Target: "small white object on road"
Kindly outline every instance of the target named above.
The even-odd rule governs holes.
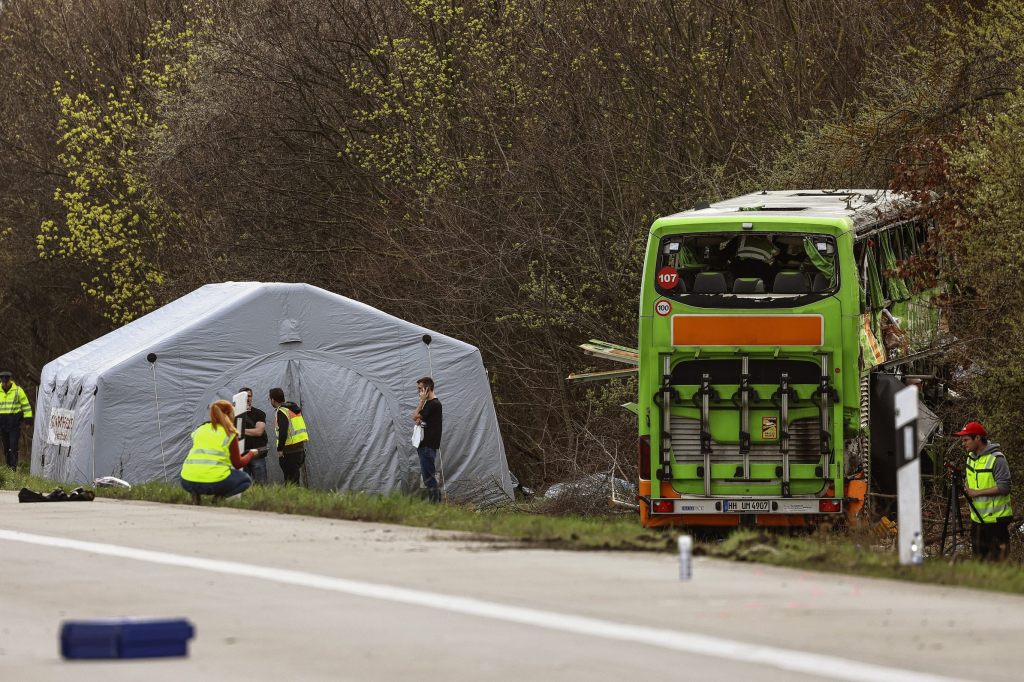
[[[689,535],[680,535],[678,539],[679,559],[679,580],[690,580],[692,576],[692,537]]]

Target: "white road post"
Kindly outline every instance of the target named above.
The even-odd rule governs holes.
[[[895,394],[896,455],[899,468],[897,474],[898,500],[898,543],[900,564],[906,565],[923,563],[924,558],[921,514],[920,467],[917,438],[918,398],[918,389],[912,385]]]

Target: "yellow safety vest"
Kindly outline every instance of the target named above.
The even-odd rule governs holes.
[[[230,443],[234,435],[227,433],[221,426],[215,427],[207,421],[192,433],[192,448],[182,465],[181,478],[188,481],[200,483],[214,483],[226,479],[230,474],[232,467],[230,456]]]
[[[993,473],[996,458],[1005,456],[1000,452],[996,451],[973,459],[968,456],[966,466],[966,486],[972,490],[980,490],[995,487],[997,483]],[[977,523],[995,523],[998,519],[1012,516],[1012,509],[1010,495],[1000,495],[995,495],[972,498],[971,519]]]
[[[9,414],[21,414],[24,419],[31,419],[33,415],[30,403],[24,390],[12,381],[10,389],[6,391],[3,390],[2,384],[0,384],[0,415]]]
[[[304,420],[301,414],[297,414],[284,407],[280,407],[278,412],[283,412],[288,419],[288,431],[285,443],[286,447],[298,444],[309,440],[308,434]]]

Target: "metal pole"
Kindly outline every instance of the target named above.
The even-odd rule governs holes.
[[[703,373],[701,383],[701,393],[702,391],[700,434],[703,463],[704,493],[705,497],[711,497],[711,458],[712,452],[709,417],[710,413],[710,374]]]
[[[782,479],[781,483],[782,497],[791,497],[790,474],[790,463],[789,450],[790,446],[789,423],[789,397],[790,393],[788,373],[783,372],[780,378],[780,449],[782,457]]]
[[[155,365],[157,358],[156,353],[149,353],[147,359],[151,365],[155,403],[157,419],[158,431],[162,468],[162,480],[167,480],[167,474],[162,432],[162,425],[160,417],[160,410]]]
[[[906,565],[918,565],[923,563],[924,555],[921,512],[920,477],[920,464],[916,431],[918,414],[918,392],[916,387],[910,386],[896,393],[894,400],[896,454],[899,465],[897,472],[898,500],[898,546],[900,563]]]
[[[743,461],[743,480],[750,480],[750,452],[751,446],[749,420],[750,414],[750,389],[749,356],[744,354],[741,359],[741,372],[740,395],[741,408],[740,425],[740,451]]]

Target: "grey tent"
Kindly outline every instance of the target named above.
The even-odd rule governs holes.
[[[312,487],[373,492],[414,491],[421,486],[417,454],[410,441],[417,397],[415,381],[432,371],[445,412],[441,456],[449,498],[488,501],[512,497],[512,486],[485,370],[477,348],[402,320],[356,301],[304,284],[231,282],[207,285],[139,319],[58,358],[44,366],[38,394],[31,472],[61,482],[91,482],[95,477],[112,475],[134,483],[156,480],[175,481],[190,444],[190,433],[208,417],[208,404],[218,398],[228,399],[243,386],[253,388],[255,406],[268,412],[268,435],[273,439],[274,415],[267,399],[270,387],[283,387],[287,399],[299,403],[311,437],[307,450],[308,483]],[[281,480],[281,470],[273,460],[268,468],[273,480]],[[429,356],[424,334],[431,336]]]

